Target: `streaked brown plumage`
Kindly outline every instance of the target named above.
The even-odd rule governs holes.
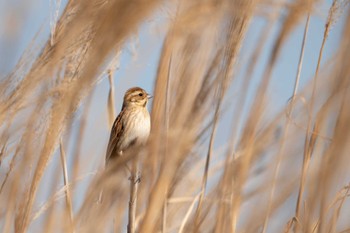
[[[110,160],[118,157],[122,155],[128,149],[133,146],[139,146],[145,144],[148,138],[150,130],[150,116],[148,111],[146,107],[148,100],[151,96],[143,89],[138,87],[134,87],[126,91],[124,98],[123,105],[121,111],[115,120],[112,128],[106,154],[106,166]]]

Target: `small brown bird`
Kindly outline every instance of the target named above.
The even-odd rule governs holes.
[[[134,146],[140,146],[146,143],[150,132],[150,116],[148,111],[146,107],[149,99],[153,97],[146,92],[146,91],[138,87],[134,87],[126,91],[124,98],[123,105],[121,111],[115,120],[112,128],[106,154],[106,166],[110,160],[120,157],[125,151]]]

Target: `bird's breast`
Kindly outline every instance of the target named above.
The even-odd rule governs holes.
[[[141,145],[146,143],[149,135],[150,133],[150,117],[148,112],[147,109],[139,109],[141,110],[137,110],[133,111],[129,118],[129,122],[127,122],[126,129],[127,140],[128,142],[135,141],[137,145]]]

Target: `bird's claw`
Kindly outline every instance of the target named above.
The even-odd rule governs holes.
[[[131,176],[127,179],[130,180],[132,182],[134,182],[134,184],[140,183],[141,181],[141,175],[139,174],[136,175],[138,176]]]

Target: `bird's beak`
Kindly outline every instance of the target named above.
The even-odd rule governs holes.
[[[153,98],[153,96],[149,94],[147,94],[147,98],[149,99]]]

